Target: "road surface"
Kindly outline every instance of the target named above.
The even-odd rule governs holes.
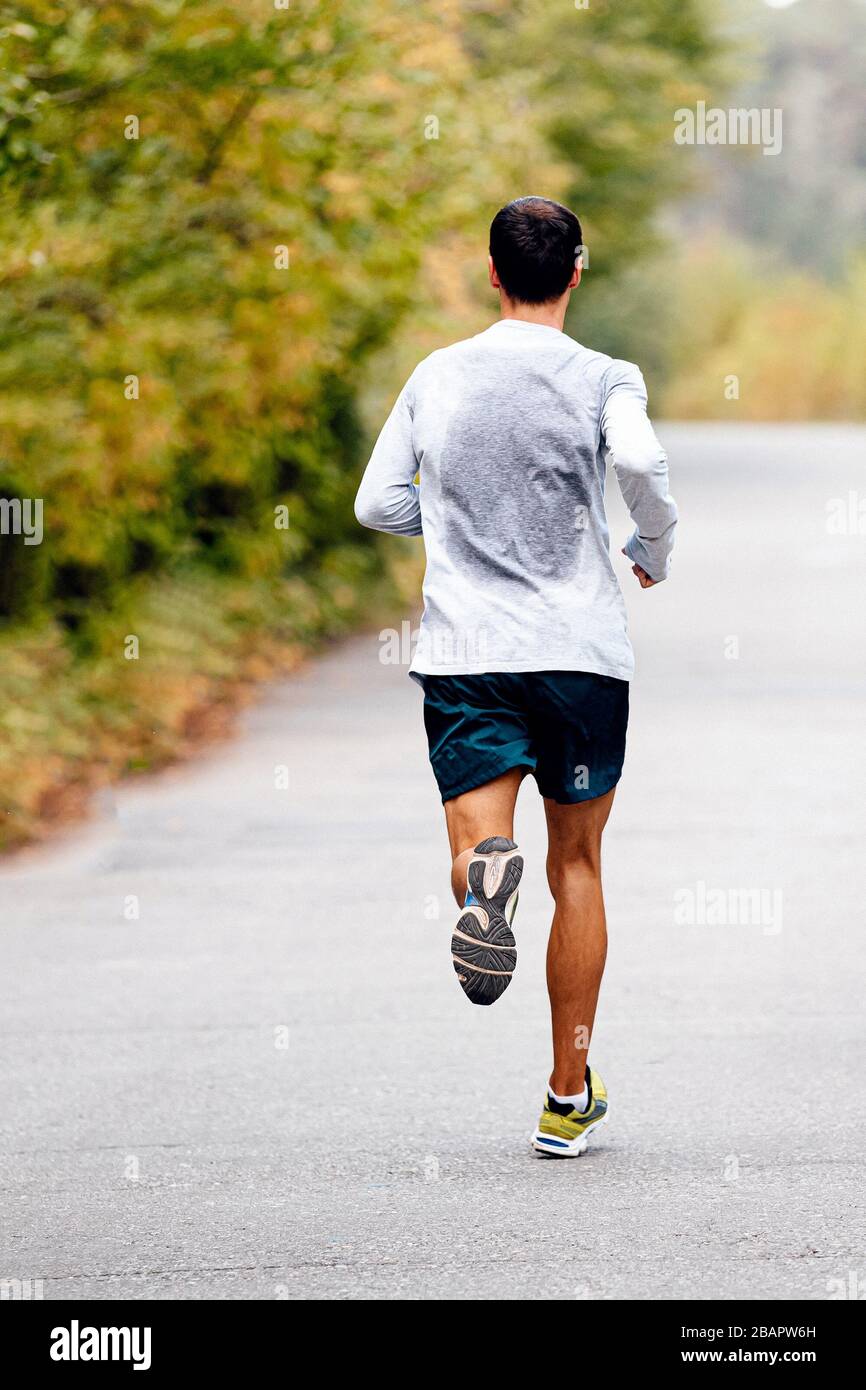
[[[519,967],[512,987],[492,1010],[469,1006],[448,960],[452,915],[443,824],[420,727],[420,692],[401,666],[381,663],[378,634],[356,638],[268,693],[234,741],[186,768],[120,790],[97,822],[47,850],[16,859],[0,872],[2,1041],[2,1279],[41,1280],[44,1298],[331,1299],[823,1299],[866,1282],[864,1246],[864,734],[864,536],[853,521],[864,484],[865,431],[845,428],[667,427],[682,524],[672,581],[644,594],[621,562],[638,659],[626,771],[607,836],[605,866],[611,949],[593,1055],[611,1090],[611,1122],[583,1159],[557,1163],[535,1157],[526,1141],[540,1108],[549,1062],[543,955],[551,906],[544,880],[543,811],[531,782],[522,789],[517,830],[527,861],[518,919]],[[619,499],[611,503],[613,537],[625,538]]]

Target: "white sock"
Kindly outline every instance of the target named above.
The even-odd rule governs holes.
[[[589,1090],[586,1084],[581,1094],[568,1096],[556,1094],[549,1084],[548,1088],[549,1094],[557,1103],[564,1104],[570,1104],[576,1111],[583,1112],[588,1108],[589,1102]]]

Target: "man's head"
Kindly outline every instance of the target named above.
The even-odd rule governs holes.
[[[582,243],[582,232],[579,220],[568,208],[543,197],[520,197],[497,212],[490,229],[490,279],[493,286],[500,289],[508,299],[518,303],[538,305],[558,300],[579,283],[581,266],[576,263]]]

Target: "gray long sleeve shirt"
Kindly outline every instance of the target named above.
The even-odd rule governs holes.
[[[424,537],[427,559],[421,627],[411,673],[424,674],[582,670],[629,680],[634,664],[621,591],[610,560],[604,493],[606,460],[612,464],[635,527],[624,549],[655,580],[666,578],[678,511],[669,493],[666,456],[648,421],[646,389],[638,367],[587,349],[553,327],[506,318],[477,336],[433,353],[414,370],[381,431],[357,495],[355,510],[360,523],[384,532]]]

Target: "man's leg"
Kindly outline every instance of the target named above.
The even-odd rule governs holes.
[[[512,839],[514,803],[525,769],[517,768],[444,804],[452,857],[452,890],[462,912],[453,931],[451,943],[452,960],[459,983],[470,1001],[478,1005],[490,1005],[496,1001],[510,984],[516,963],[516,944],[510,925],[524,861]]]
[[[554,1058],[550,1088],[560,1096],[578,1095],[583,1091],[588,1049],[606,957],[607,937],[600,871],[601,837],[615,796],[614,789],[602,796],[572,805],[562,805],[545,798],[549,848],[547,864],[548,880],[556,904],[547,955],[547,980],[551,1006]]]
[[[517,793],[527,768],[514,768],[491,781],[447,801],[444,806],[452,860],[451,886],[458,906],[463,907],[467,891],[467,869],[476,845],[483,840],[496,836],[513,839],[513,819]]]

